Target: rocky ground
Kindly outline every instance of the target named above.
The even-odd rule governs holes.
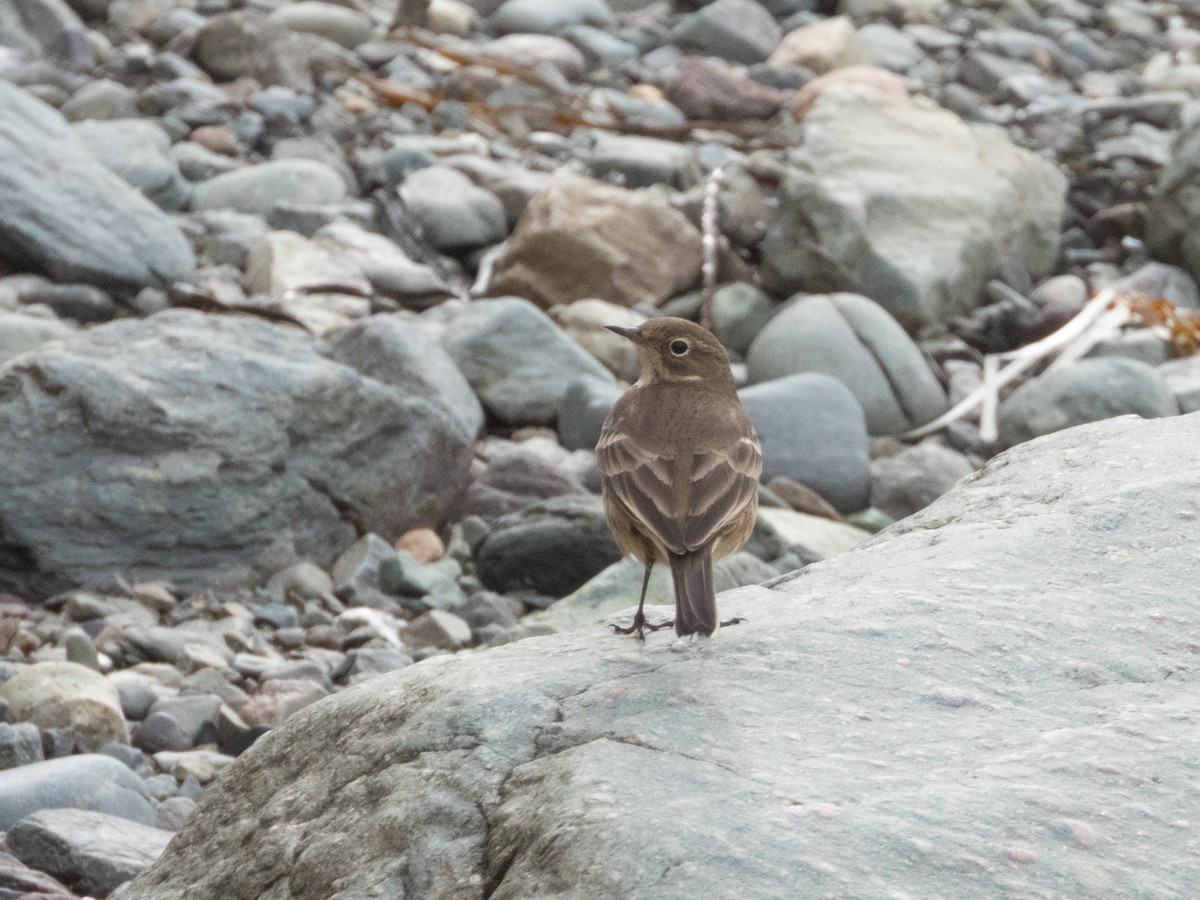
[[[718,567],[720,588],[760,583],[848,550],[891,522],[920,510],[1000,449],[1073,425],[1127,413],[1163,418],[1200,409],[1200,365],[1185,312],[1172,337],[1134,329],[1004,395],[994,441],[973,414],[922,440],[900,437],[934,420],[981,382],[984,355],[1010,351],[1060,328],[1102,287],[1200,308],[1200,8],[1188,1],[719,0],[709,3],[578,0],[445,0],[396,8],[366,1],[235,4],[222,0],[0,0],[0,699],[0,830],[0,898],[103,896],[151,862],[208,788],[257,739],[315,700],[427,658],[597,622],[635,602],[641,573],[619,558],[602,519],[592,447],[609,406],[637,370],[627,344],[601,328],[663,313],[700,317],[704,197],[719,169],[713,326],[728,348],[765,450],[762,514],[751,544]],[[661,572],[651,599],[670,594]]]

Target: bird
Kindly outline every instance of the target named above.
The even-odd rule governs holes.
[[[722,623],[718,620],[712,562],[743,547],[755,525],[762,458],[758,437],[738,397],[726,350],[708,329],[682,318],[662,317],[647,320],[637,327],[605,326],[638,346],[641,367],[639,379],[620,396],[602,426],[596,450],[605,515],[620,551],[643,562],[645,570],[637,613],[629,627],[612,626],[618,633],[638,635],[674,625],[677,636],[712,635]],[[670,566],[674,580],[675,620],[648,627],[643,610],[651,570],[656,563]]]

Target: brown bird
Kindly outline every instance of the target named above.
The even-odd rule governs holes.
[[[669,564],[673,574],[676,606],[675,633],[711,635],[718,626],[712,561],[743,547],[753,530],[757,509],[757,486],[762,464],[758,439],[737,395],[726,351],[710,331],[685,319],[665,317],[648,320],[637,328],[607,327],[638,345],[642,366],[639,380],[620,397],[605,422],[596,450],[607,519],[620,550],[644,562],[645,572],[639,606],[631,626],[616,631],[644,638],[644,631],[668,626],[647,626],[642,609],[653,564]]]

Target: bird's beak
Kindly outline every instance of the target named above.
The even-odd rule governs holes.
[[[604,328],[624,337],[635,343],[640,343],[641,334],[639,329],[619,326],[608,325]]]

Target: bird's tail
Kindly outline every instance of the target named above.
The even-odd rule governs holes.
[[[678,556],[672,555],[670,561],[674,582],[676,614],[675,627],[678,636],[693,634],[712,635],[718,626],[711,548],[705,547],[698,551]]]

